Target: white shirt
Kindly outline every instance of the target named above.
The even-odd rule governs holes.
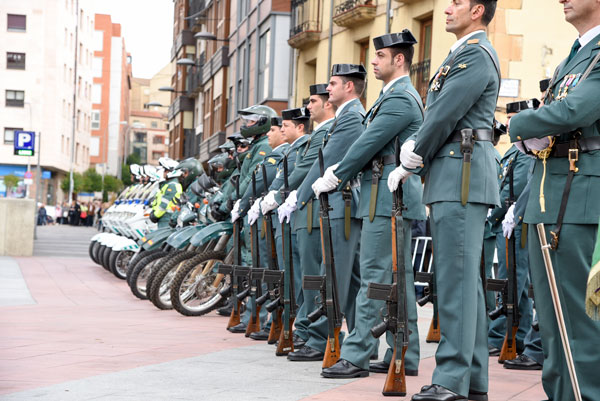
[[[322,126],[330,121],[332,121],[335,119],[333,118],[326,120],[318,124],[313,130],[314,131],[316,131],[322,127]]]
[[[404,77],[408,77],[408,75],[406,74],[401,76],[400,76],[396,78],[391,81],[386,85],[385,85],[383,89],[383,93],[386,93],[391,87],[395,82]]]
[[[336,111],[335,115],[336,119],[340,115],[342,111],[348,104],[349,103],[355,99],[357,98],[354,98],[344,103],[340,106],[338,108]]]
[[[453,52],[458,48],[470,38],[475,35],[479,33],[484,33],[484,30],[477,30],[466,35],[457,41],[451,48],[451,52]]]
[[[272,149],[272,153],[273,152],[279,148],[285,145],[286,143],[287,142],[283,142],[283,143],[279,145],[274,149]]]
[[[593,39],[600,34],[600,25],[598,25],[588,31],[579,38],[579,42],[581,46],[580,50],[579,51],[584,47]]]

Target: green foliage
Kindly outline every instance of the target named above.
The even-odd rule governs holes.
[[[108,176],[107,174],[104,179],[104,185],[105,191],[110,192],[114,192],[116,193],[120,191],[123,187],[123,182],[119,179],[113,176]]]
[[[126,186],[128,186],[132,184],[130,171],[129,166],[132,164],[141,164],[140,155],[136,153],[132,153],[127,156],[125,164],[122,165],[121,170],[122,183]]]
[[[126,157],[126,163],[128,166],[132,164],[141,164],[141,159],[139,154],[135,153],[132,153]]]
[[[96,172],[94,168],[90,168],[84,172],[83,177],[83,192],[97,192],[102,190],[102,175]]]
[[[20,179],[16,176],[11,174],[7,175],[5,175],[3,179],[4,181],[4,185],[6,186],[7,194],[13,189],[17,186]]]
[[[74,193],[78,193],[83,191],[84,182],[84,178],[82,174],[77,172],[73,172],[73,178],[74,184],[73,191]],[[63,179],[61,182],[61,188],[63,192],[68,193],[69,191],[69,187],[70,183],[69,174],[67,174]]]

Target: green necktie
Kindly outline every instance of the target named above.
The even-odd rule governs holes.
[[[567,59],[567,61],[565,64],[565,65],[569,63],[575,56],[578,52],[581,47],[581,45],[578,39],[576,39],[571,49],[571,51]]]

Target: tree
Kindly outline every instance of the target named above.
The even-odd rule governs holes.
[[[9,193],[18,185],[19,179],[17,176],[10,174],[4,176],[4,184],[6,187],[6,196],[8,197]]]
[[[78,193],[82,191],[83,189],[84,179],[82,174],[74,171],[73,175],[73,179],[74,183],[73,191],[74,193]],[[63,192],[68,193],[69,191],[69,187],[70,183],[69,174],[67,174],[63,179],[61,182],[61,188]]]
[[[135,153],[131,153],[131,154],[127,156],[126,160],[126,164],[128,165],[135,164],[141,164],[141,159],[139,154]]]
[[[121,180],[113,176],[107,175],[104,180],[104,188],[106,192],[118,192],[123,188],[123,184]]]
[[[96,172],[94,168],[90,168],[84,172],[83,177],[83,183],[82,187],[84,192],[97,192],[102,190],[102,175]]]
[[[122,181],[125,186],[128,186],[132,184],[132,182],[130,178],[130,165],[135,164],[140,164],[141,160],[139,154],[135,153],[132,153],[127,156],[125,164],[122,165],[122,169],[121,173]]]

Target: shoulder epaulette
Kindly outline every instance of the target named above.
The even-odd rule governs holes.
[[[471,39],[467,41],[467,44],[478,44],[480,40],[478,39]]]

